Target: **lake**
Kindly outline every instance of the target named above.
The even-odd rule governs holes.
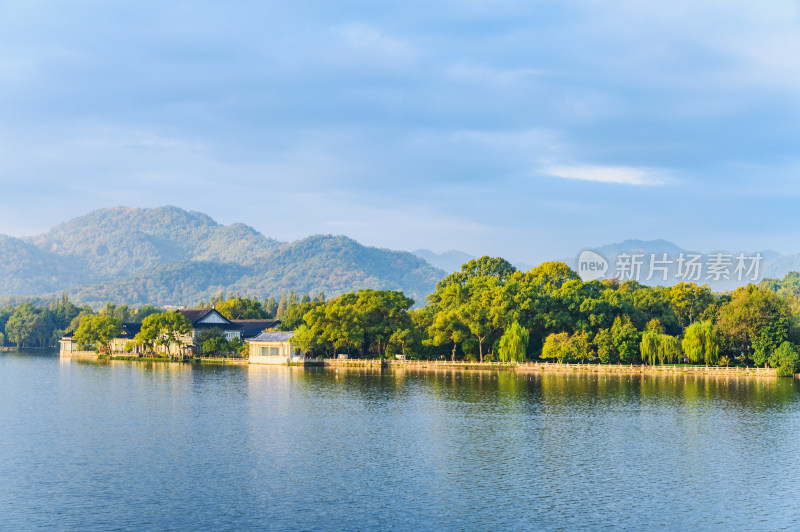
[[[0,353],[0,529],[160,530],[165,529],[417,530],[534,529],[800,529],[800,387],[796,380],[632,375],[518,375],[512,372],[365,370],[62,360],[54,353]]]

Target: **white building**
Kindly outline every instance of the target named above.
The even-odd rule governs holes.
[[[287,364],[291,362],[301,362],[305,360],[305,353],[299,348],[290,344],[290,339],[294,336],[294,332],[290,331],[282,331],[278,332],[270,331],[266,331],[254,338],[247,341],[249,348],[249,362],[252,364]]]

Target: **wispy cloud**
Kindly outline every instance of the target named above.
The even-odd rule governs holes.
[[[541,168],[540,173],[550,176],[559,178],[608,183],[641,186],[655,186],[667,184],[668,180],[664,172],[647,168],[619,166],[585,165],[557,165]]]

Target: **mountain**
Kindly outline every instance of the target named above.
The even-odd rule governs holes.
[[[423,259],[431,265],[448,273],[461,271],[461,266],[468,261],[477,258],[464,252],[456,250],[451,250],[438,254],[426,249],[419,249],[412,252],[415,255]]]
[[[328,296],[362,288],[398,289],[421,303],[445,274],[411,253],[368,247],[344,236],[313,236],[296,242],[284,243],[274,240],[243,224],[221,225],[205,214],[169,207],[152,209],[117,207],[99,210],[61,224],[44,234],[24,239],[0,236],[0,274],[5,280],[0,286],[0,295],[43,295],[64,291],[78,303],[99,304],[109,300],[138,304],[149,303],[179,305],[190,305],[224,290],[258,297],[279,296],[284,289],[300,293],[324,291]]]
[[[27,296],[56,291],[68,287],[91,281],[93,275],[81,262],[71,257],[58,255],[41,249],[20,239],[0,234],[0,277],[2,281],[0,285],[0,295],[18,294]]]
[[[265,237],[250,227],[240,224],[221,226],[207,215],[170,206],[151,209],[119,207],[98,210],[58,225],[47,233],[27,240],[39,249],[79,260],[91,270],[97,280],[112,279],[163,264],[192,260],[251,263],[257,258],[280,246],[281,242]]]

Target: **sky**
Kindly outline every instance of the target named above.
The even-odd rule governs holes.
[[[631,238],[663,238],[695,251],[773,249],[783,253],[799,253],[800,185],[800,6],[796,1],[674,0],[670,2],[571,0],[309,1],[75,1],[0,0],[0,233],[18,236],[38,234],[65,220],[102,207],[172,205],[209,214],[220,223],[245,222],[273,239],[292,240],[319,233],[345,234],[365,244],[398,249],[460,250],[531,263],[573,255],[579,250]]]

